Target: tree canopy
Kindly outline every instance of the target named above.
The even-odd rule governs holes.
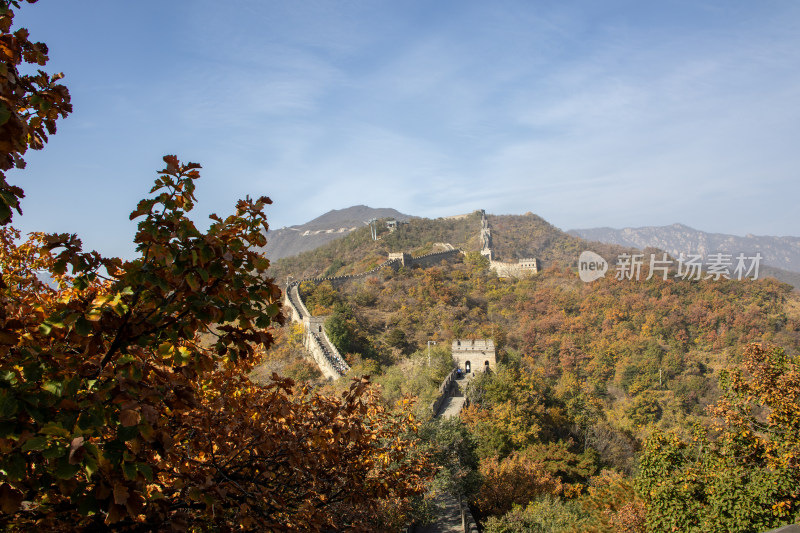
[[[367,378],[358,378],[339,396],[324,394],[275,375],[264,385],[251,382],[247,375],[273,341],[271,325],[283,323],[279,289],[268,275],[269,262],[257,250],[265,244],[267,197],[241,199],[230,216],[211,215],[209,230],[202,232],[188,216],[195,204],[195,185],[201,166],[167,155],[148,198],[141,200],[129,217],[138,222],[135,259],[124,260],[84,251],[77,235],[33,233],[25,238],[8,224],[25,191],[7,183],[3,174],[0,248],[0,524],[12,530],[180,530],[204,528],[301,530],[394,528],[405,520],[410,498],[422,492],[432,473],[426,454],[418,451],[412,401],[405,397],[396,407],[385,407]],[[17,69],[21,62],[46,63],[46,45],[29,42],[27,29],[11,30],[15,2],[2,4],[0,49],[3,53],[0,116],[0,169],[23,168],[26,148],[40,149],[55,130],[55,121],[71,111],[67,89],[55,83],[61,75],[21,76]]]

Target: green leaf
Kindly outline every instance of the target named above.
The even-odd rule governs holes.
[[[83,459],[83,463],[86,471],[87,476],[90,477],[98,470],[98,462],[96,458],[89,455],[85,455]]]
[[[39,363],[31,363],[23,367],[23,374],[26,380],[32,382],[40,381],[39,380],[42,376],[44,371],[42,367]]]
[[[226,308],[223,314],[223,318],[224,322],[230,322],[234,320],[238,317],[239,313],[239,310],[235,308]]]
[[[79,499],[77,509],[79,513],[83,516],[87,516],[95,514],[100,511],[100,507],[94,495],[92,494],[88,494],[83,496]]]
[[[64,456],[67,451],[65,448],[59,446],[55,446],[45,449],[42,453],[43,456],[48,459],[52,459]]]
[[[0,203],[0,222],[4,222],[12,217],[12,213],[11,209],[7,206],[5,202],[1,202],[3,203]]]
[[[54,263],[53,268],[53,272],[56,274],[63,274],[65,273],[67,268],[67,264],[65,260],[59,260]]]
[[[152,482],[153,478],[153,474],[152,469],[148,464],[142,463],[138,463],[137,466],[138,471],[143,475],[148,482]]]
[[[94,444],[90,442],[85,441],[83,445],[83,446],[87,453],[93,457],[97,457],[96,458],[100,456],[100,451],[98,447]]]
[[[52,435],[57,436],[66,437],[70,436],[70,432],[59,424],[53,423],[47,425],[40,430],[39,429],[39,433],[45,435]]]
[[[64,386],[64,383],[60,381],[48,381],[42,385],[42,389],[56,396],[60,397],[62,394]]]
[[[211,264],[208,269],[211,276],[218,278],[222,278],[225,274],[225,270],[221,264],[216,262]]]
[[[80,465],[71,465],[65,457],[64,459],[60,460],[54,474],[57,478],[62,479],[71,479],[77,474],[80,469]]]
[[[91,410],[83,411],[78,418],[78,427],[83,430],[87,430],[99,427],[104,425],[104,419],[102,410],[99,407]]]
[[[200,288],[200,284],[196,276],[192,273],[191,273],[187,275],[185,279],[190,288],[193,292],[197,292]]]
[[[77,276],[73,281],[73,287],[78,290],[81,291],[85,290],[88,287],[89,283],[85,276]]]
[[[0,468],[10,480],[17,481],[22,479],[26,474],[26,464],[23,458],[17,453],[6,458],[2,464],[2,468]]]
[[[7,106],[0,102],[0,126],[1,126],[7,122],[11,115],[11,113]]]
[[[75,330],[79,335],[83,336],[87,336],[91,334],[92,330],[92,326],[90,322],[83,315],[77,319],[74,326]]]
[[[131,481],[135,480],[137,476],[137,468],[135,463],[124,462],[121,466],[124,474],[125,478]]]
[[[24,442],[21,448],[22,452],[31,451],[42,451],[47,447],[48,441],[46,437],[34,437]]]
[[[16,415],[19,407],[18,403],[14,397],[12,392],[8,390],[0,390],[0,417],[5,418],[10,418]]]
[[[5,190],[0,190],[0,199],[7,205],[13,207],[17,205],[18,201],[16,196],[9,191]],[[2,104],[0,101],[0,108],[2,108]]]
[[[123,354],[118,358],[117,363],[118,365],[122,365],[130,363],[136,360],[131,354]]]
[[[138,436],[139,431],[136,425],[128,427],[118,426],[117,431],[118,436],[120,440],[124,441],[128,441],[132,440]]]

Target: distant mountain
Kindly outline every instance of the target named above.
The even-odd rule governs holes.
[[[704,232],[681,224],[675,224],[668,226],[657,226],[617,229],[605,227],[599,228],[569,230],[570,234],[587,240],[643,249],[650,247],[661,249],[676,257],[682,254],[698,254],[704,257],[716,252],[735,254],[742,252],[749,255],[758,252],[763,256],[762,264],[769,266],[768,273],[781,280],[797,286],[800,272],[800,237],[781,237],[748,235],[743,237],[734,235]]]
[[[304,224],[272,230],[267,233],[267,244],[263,249],[265,256],[272,260],[293,256],[303,252],[309,251],[342,237],[359,228],[367,226],[366,222],[372,218],[381,219],[395,219],[399,221],[406,221],[413,217],[390,208],[372,208],[363,205],[359,205],[343,209],[330,211]]]

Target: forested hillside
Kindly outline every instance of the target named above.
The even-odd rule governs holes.
[[[377,221],[377,240],[372,240],[369,227],[361,228],[342,238],[320,247],[293,257],[283,258],[273,262],[271,270],[276,279],[282,279],[290,274],[295,280],[318,276],[330,276],[361,272],[372,268],[385,261],[390,252],[407,252],[416,256],[436,251],[436,243],[447,243],[466,250],[479,250],[478,230],[480,217],[476,212],[464,218],[432,219],[416,218],[401,226],[398,231],[390,232],[385,226],[385,220]]]
[[[535,215],[489,217],[496,249],[504,260],[534,256],[551,266],[527,279],[500,279],[488,269],[488,260],[471,250],[459,260],[428,268],[383,269],[382,276],[346,284],[337,290],[329,283],[301,285],[311,314],[328,316],[327,332],[352,367],[352,375],[370,374],[382,387],[387,402],[410,392],[421,398],[417,411],[424,417],[438,385],[448,370],[448,345],[454,338],[492,338],[498,348],[499,370],[476,381],[471,393],[472,405],[462,413],[463,425],[457,430],[432,422],[428,439],[454,438],[471,444],[472,461],[459,465],[463,488],[488,531],[526,531],[546,515],[554,520],[543,531],[644,531],[690,512],[694,496],[709,488],[696,486],[695,493],[653,495],[641,491],[672,471],[662,441],[682,449],[704,439],[717,420],[708,408],[727,396],[719,380],[752,358],[752,342],[781,346],[789,362],[800,353],[800,300],[790,286],[771,279],[752,281],[654,279],[617,280],[612,276],[584,284],[571,266],[586,243],[557,230]],[[383,235],[376,243],[357,235],[338,250],[326,248],[279,264],[284,271],[321,273],[326,258],[343,263],[327,274],[351,272],[376,264],[390,251],[426,252],[439,240],[469,247],[479,225],[477,216],[463,221],[415,220],[406,231]],[[777,514],[747,511],[756,496],[739,497],[732,486],[729,504],[750,518],[725,522],[731,531],[746,531],[744,520],[759,519],[764,526],[783,523],[798,510],[793,489],[764,489],[769,497],[786,502]],[[272,360],[299,378],[312,378],[313,367],[292,354],[303,353],[296,341],[290,350],[290,330]],[[688,465],[698,479],[714,465]],[[712,513],[698,522],[696,532],[716,522]],[[730,467],[741,478],[754,463]],[[621,249],[591,247],[610,257]],[[444,464],[443,476],[452,476],[452,464]],[[432,342],[432,362],[428,364],[428,343]]]
[[[486,533],[539,532],[758,532],[800,521],[800,294],[777,280],[649,277],[646,263],[636,280],[612,275],[584,284],[575,271],[579,253],[589,248],[615,265],[615,257],[634,250],[584,241],[564,233],[534,214],[416,219],[396,228],[331,228],[322,216],[319,231],[339,230],[348,236],[311,251],[272,263],[265,257],[269,196],[246,196],[202,223],[194,222],[202,165],[166,155],[147,196],[129,202],[136,228],[127,259],[86,250],[66,220],[57,220],[58,233],[24,232],[10,223],[44,223],[22,213],[42,195],[25,164],[31,150],[42,150],[74,107],[61,73],[46,73],[49,49],[14,21],[16,10],[38,0],[0,0],[0,505],[0,530],[5,532],[296,531],[398,532],[436,519],[442,492],[466,502]],[[137,107],[174,142],[170,123],[185,131],[191,113],[218,130],[236,109],[258,120],[225,131],[264,129],[263,90],[252,107],[238,90],[216,107],[228,118],[216,121],[184,90],[179,106],[191,111],[180,120],[154,105]],[[70,184],[70,194],[56,197],[74,215],[108,231],[111,218],[98,209],[117,198],[108,193],[82,205],[76,200],[100,192],[71,172],[57,172],[58,181]],[[69,131],[75,147],[91,147],[91,165],[64,147],[57,168],[74,158],[81,169],[126,169],[130,162],[105,160],[105,147],[96,141],[107,130],[88,117]],[[454,368],[450,348],[454,339],[492,339],[498,362],[462,377]],[[175,73],[207,71],[169,55],[170,39],[152,40],[158,48],[134,47],[148,59],[146,72],[160,71],[155,58],[169,58],[172,75],[158,81],[169,92]],[[294,178],[290,198],[343,188],[326,168],[323,189]],[[210,174],[226,188],[237,191],[236,167],[212,157]],[[216,26],[214,46],[226,60],[234,56],[224,41],[251,42],[238,24],[234,35]],[[49,17],[72,33],[96,23],[92,16],[60,17]],[[392,141],[390,149],[424,169],[426,162]],[[229,69],[221,74],[223,93],[243,79]],[[337,94],[349,84],[345,69],[333,68]],[[336,118],[335,136],[353,132],[346,114]],[[82,62],[97,57],[93,39],[83,39]],[[310,144],[337,154],[341,148],[322,136]],[[132,120],[104,114],[100,122],[134,127]],[[276,36],[263,23],[248,10],[259,35]],[[308,128],[294,129],[281,111],[280,128],[307,136]],[[258,167],[268,174],[263,159],[283,150],[258,150]],[[368,156],[381,161],[388,152],[367,143]],[[139,69],[125,57],[126,80],[133,82]],[[330,34],[312,24],[327,55]],[[75,102],[92,102],[84,81]],[[354,108],[375,110],[364,92]],[[290,48],[278,47],[287,64],[296,62]],[[310,107],[302,106],[303,125],[314,120]],[[267,18],[281,25],[286,17],[276,11]],[[195,147],[203,132],[179,144]],[[127,29],[142,34],[133,16]],[[336,161],[315,153],[328,166]]]

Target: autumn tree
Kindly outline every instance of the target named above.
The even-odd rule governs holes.
[[[432,472],[425,453],[417,450],[412,402],[404,398],[396,409],[385,407],[367,380],[357,378],[340,397],[325,396],[275,375],[267,385],[255,385],[246,376],[272,342],[270,324],[282,322],[279,289],[267,275],[268,261],[256,251],[265,244],[267,197],[240,200],[229,217],[212,216],[208,231],[200,231],[188,215],[195,203],[194,190],[201,166],[168,155],[150,194],[130,215],[138,224],[135,259],[127,261],[84,251],[76,235],[31,234],[26,240],[8,225],[0,233],[0,525],[16,530],[118,530],[145,531],[207,527],[253,530],[300,530],[393,528],[403,521],[409,498],[422,492]],[[15,70],[20,57],[45,61],[46,46],[29,44],[26,30],[9,31],[13,13],[4,3],[2,48],[10,93],[3,92],[7,126],[0,133],[1,160],[20,166],[26,147],[40,148],[44,140],[39,131],[55,132],[48,122],[67,112],[68,92],[52,87],[54,77],[26,83]],[[23,191],[2,183],[5,206],[18,210]],[[36,108],[47,115],[37,121]]]
[[[743,365],[722,375],[721,382],[726,394],[711,410],[717,419],[714,433],[698,427],[691,442],[684,441],[672,434],[657,432],[647,442],[641,461],[638,486],[647,506],[647,529],[651,531],[711,531],[758,532],[796,521],[800,516],[800,359],[789,356],[779,347],[753,344],[745,351]]]
[[[48,135],[56,133],[56,121],[73,111],[67,87],[57,82],[64,77],[61,73],[51,75],[38,68],[36,74],[21,74],[19,68],[23,65],[44,66],[48,60],[48,48],[44,43],[29,41],[29,31],[23,28],[11,32],[14,15],[11,6],[19,7],[20,1],[1,0],[0,5],[0,85],[0,223],[5,224],[12,220],[13,210],[21,214],[20,199],[24,197],[23,189],[7,182],[5,172],[13,168],[25,168],[24,156],[28,149],[40,150],[48,140]],[[34,3],[38,0],[25,0],[29,3]]]
[[[432,460],[441,467],[433,486],[455,496],[472,496],[478,489],[480,485],[480,478],[477,471],[478,465],[478,460],[476,452],[477,443],[475,438],[461,422],[458,417],[438,417],[430,420],[420,431],[420,436],[432,453]]]
[[[643,533],[647,531],[644,523],[645,508],[644,503],[635,490],[633,480],[617,472],[610,470],[604,470],[598,475],[593,477],[586,493],[577,500],[584,514],[578,522],[577,530],[589,533]]]
[[[484,532],[491,533],[574,533],[585,531],[576,528],[576,524],[580,523],[581,516],[579,507],[575,501],[562,499],[549,495],[544,495],[524,506],[517,504],[513,505],[510,511],[502,515],[488,517],[484,524]]]
[[[560,495],[563,491],[563,485],[560,480],[548,471],[545,464],[523,453],[514,452],[506,458],[492,457],[481,460],[479,470],[484,482],[475,498],[474,503],[483,515],[496,515],[508,512],[514,504],[525,505],[543,495]]]

